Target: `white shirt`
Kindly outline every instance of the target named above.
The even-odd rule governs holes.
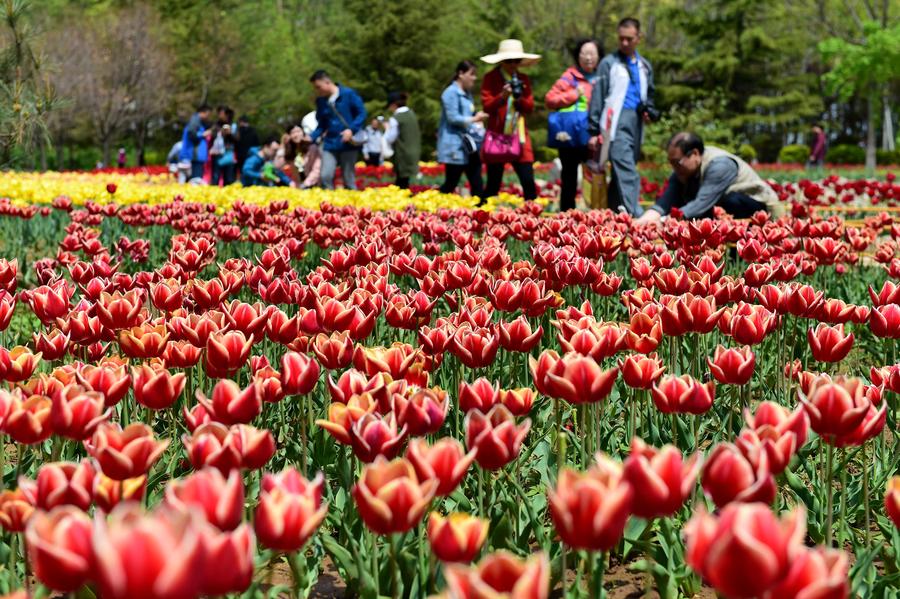
[[[392,146],[395,142],[399,134],[399,123],[393,115],[389,120],[387,131],[385,135],[385,141]],[[396,114],[409,111],[408,106],[401,106],[393,113]]]

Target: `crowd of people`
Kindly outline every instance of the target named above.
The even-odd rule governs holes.
[[[757,210],[780,211],[775,192],[740,157],[710,145],[691,132],[675,132],[666,149],[673,172],[662,197],[646,211],[641,207],[638,164],[644,127],[660,117],[654,103],[655,90],[653,70],[649,61],[638,53],[642,33],[638,19],[624,18],[617,24],[617,49],[601,58],[601,45],[595,40],[583,39],[574,46],[573,63],[543,96],[550,112],[547,144],[558,151],[561,168],[560,210],[574,209],[580,178],[588,185],[603,186],[607,207],[623,211],[646,223],[659,219],[676,209],[686,217],[711,216],[717,207],[737,216],[748,216]],[[334,189],[338,167],[345,188],[355,189],[355,165],[362,155],[367,164],[378,165],[390,158],[399,188],[406,188],[417,174],[422,147],[418,120],[404,92],[390,92],[386,103],[387,115],[370,119],[361,96],[352,88],[336,83],[325,70],[316,71],[309,80],[317,96],[315,112],[288,127],[281,138],[260,139],[245,116],[234,123],[234,111],[220,106],[212,123],[210,106],[202,105],[185,126],[182,137],[169,155],[181,180],[205,181],[214,185],[228,185],[239,179],[243,185],[281,185],[302,188]],[[502,40],[496,53],[481,57],[481,61],[494,67],[484,75],[480,88],[480,110],[473,95],[479,76],[476,62],[461,60],[441,97],[441,113],[436,142],[437,160],[445,166],[444,194],[455,192],[465,174],[471,195],[482,201],[499,193],[507,164],[516,173],[525,199],[536,199],[533,144],[525,119],[536,107],[531,79],[521,70],[538,62],[541,55],[525,52],[521,40]],[[607,167],[611,174],[607,191]]]

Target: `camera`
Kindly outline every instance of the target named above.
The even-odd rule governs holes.
[[[511,93],[515,99],[519,99],[523,95],[524,91],[524,84],[518,77],[517,73],[513,73],[509,82],[511,89]]]
[[[642,116],[646,115],[648,119],[652,122],[658,122],[661,117],[661,113],[655,106],[642,102],[638,106],[636,110],[637,113]]]

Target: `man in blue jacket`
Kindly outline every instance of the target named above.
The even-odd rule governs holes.
[[[241,184],[246,187],[253,186],[288,186],[295,187],[294,181],[279,169],[273,167],[272,162],[279,148],[279,142],[274,139],[269,139],[262,146],[251,148],[242,166],[241,173]]]
[[[183,162],[190,162],[191,166],[190,179],[202,179],[204,172],[204,166],[208,157],[208,143],[204,134],[208,123],[208,118],[211,110],[208,105],[202,104],[197,109],[196,113],[190,118],[183,131],[182,144],[179,159]]]
[[[359,148],[365,141],[359,133],[363,129],[367,114],[362,100],[356,91],[350,88],[336,84],[323,69],[314,73],[310,79],[317,95],[316,108],[317,127],[311,136],[314,142],[321,144],[322,151],[321,181],[324,189],[334,189],[334,178],[337,165],[341,166],[344,185],[346,189],[355,189],[355,164],[358,158]]]

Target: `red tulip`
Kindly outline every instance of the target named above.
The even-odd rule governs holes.
[[[186,384],[186,375],[182,373],[170,374],[168,370],[160,366],[153,366],[143,363],[140,367],[132,369],[132,375],[135,399],[139,404],[154,410],[160,410],[170,407],[179,398]]]
[[[295,352],[287,352],[282,357],[281,363],[282,369],[281,382],[285,395],[304,395],[310,393],[316,385],[320,372],[319,363],[305,355]]]
[[[383,416],[372,413],[367,413],[355,422],[350,430],[350,443],[354,453],[362,462],[371,463],[378,455],[391,459],[399,454],[408,431],[406,427],[399,428],[396,413],[391,413]]]
[[[118,338],[119,347],[125,355],[131,358],[144,359],[156,358],[161,356],[165,350],[170,336],[163,324],[155,325],[144,324],[119,331]]]
[[[89,580],[93,572],[92,537],[92,522],[89,516],[77,507],[67,505],[58,507],[48,513],[40,510],[30,518],[25,533],[29,562],[37,579],[43,584],[52,589],[65,593],[75,591]]]
[[[204,596],[220,596],[233,593],[240,594],[247,590],[252,583],[256,550],[256,541],[252,530],[246,522],[233,531],[223,532],[210,525],[201,525],[202,542],[206,555],[207,564],[214,564],[205,568],[201,590]]]
[[[618,374],[618,368],[603,370],[593,358],[582,356],[576,353],[566,353],[546,374],[544,380],[545,391],[547,395],[573,404],[594,403],[604,400],[611,392]]]
[[[181,309],[184,299],[183,287],[179,281],[170,278],[159,283],[151,284],[149,296],[154,307],[163,312],[171,313]]]
[[[50,421],[52,406],[51,400],[41,395],[34,395],[26,399],[19,391],[11,394],[12,401],[9,406],[5,419],[2,425],[3,429],[15,442],[23,444],[33,444],[42,442],[52,435],[52,426]]]
[[[530,419],[525,419],[521,425],[516,425],[514,416],[502,405],[496,405],[486,415],[477,409],[468,413],[465,420],[466,444],[470,451],[476,449],[476,460],[481,467],[488,470],[497,470],[516,458],[521,450],[522,443],[527,435],[531,425]]]
[[[223,531],[234,530],[241,522],[244,504],[244,489],[239,470],[231,470],[227,478],[219,470],[212,468],[205,468],[182,479],[171,479],[165,489],[165,499],[167,504],[174,508],[187,510],[188,506],[196,506],[204,513],[208,522]]]
[[[411,439],[405,456],[413,466],[419,480],[434,480],[438,481],[436,496],[449,496],[459,485],[475,458],[476,450],[466,453],[461,443],[457,440],[450,437],[446,437],[436,441],[430,448],[424,439]]]
[[[431,389],[415,387],[407,387],[405,393],[393,393],[394,408],[399,425],[407,429],[409,436],[421,436],[438,432],[445,421],[449,408],[449,399],[446,392],[436,387]]]
[[[111,407],[117,404],[127,393],[131,385],[131,379],[124,365],[114,365],[110,363],[96,366],[92,365],[86,365],[75,374],[81,384],[90,389],[102,393],[106,406]]]
[[[547,556],[542,553],[533,555],[525,561],[505,551],[497,551],[483,558],[477,566],[465,566],[458,564],[448,565],[445,571],[450,596],[456,599],[485,599],[489,598],[518,599],[548,599],[550,591],[550,565]]]
[[[235,438],[241,454],[241,467],[250,470],[257,470],[265,466],[274,455],[276,450],[274,438],[271,432],[266,429],[260,429],[244,424],[238,424],[231,427],[230,432]]]
[[[352,489],[352,494],[363,522],[376,534],[384,535],[409,531],[418,523],[434,496],[438,485],[438,480],[419,480],[411,463],[404,459],[396,459],[390,462],[379,455],[373,463],[365,466],[359,479]]]
[[[543,334],[543,327],[539,325],[536,329],[533,329],[524,315],[521,315],[514,320],[510,322],[505,321],[500,323],[497,330],[499,337],[499,345],[508,351],[525,353],[529,352],[538,345]]]
[[[495,382],[490,381],[484,377],[480,377],[471,383],[461,380],[459,384],[458,402],[460,411],[467,412],[475,409],[486,412],[499,403],[499,384]]]
[[[894,476],[888,483],[884,502],[885,504],[885,511],[897,528],[900,528],[900,476]],[[2,518],[2,512],[0,512],[0,518]]]
[[[255,519],[255,527],[260,543],[268,548],[288,552],[300,550],[324,520],[328,506],[322,503],[324,480],[320,472],[312,481],[308,481],[293,468],[287,468],[277,475],[266,473],[263,478],[260,497]]]
[[[95,471],[90,461],[83,459],[80,463],[68,462],[47,463],[40,467],[35,481],[30,481],[20,476],[19,487],[32,505],[43,510],[48,510],[61,505],[73,505],[83,511],[87,511],[92,503],[93,482]]]
[[[50,418],[53,429],[57,434],[68,438],[80,441],[90,437],[98,425],[109,417],[111,410],[105,410],[104,398],[102,394],[94,391],[86,391],[79,385],[69,384],[62,391],[53,395]]]
[[[253,339],[248,339],[241,331],[229,331],[211,333],[206,343],[205,367],[208,374],[215,378],[221,378],[234,374],[247,362]]]
[[[566,468],[561,471],[555,487],[548,491],[550,510],[554,526],[562,541],[572,548],[593,551],[608,551],[621,540],[629,513],[634,490],[624,478],[622,467],[602,454],[598,454],[596,463],[582,474]]]
[[[39,353],[35,355],[29,348],[22,346],[17,346],[10,350],[0,347],[0,364],[2,364],[3,378],[7,381],[13,383],[18,383],[26,380],[32,376],[43,356]]]
[[[663,414],[680,413],[688,413],[698,415],[706,413],[712,406],[715,393],[715,387],[712,381],[702,384],[689,375],[675,376],[670,375],[662,378],[658,384],[654,384],[651,391],[651,395],[655,405]]]
[[[61,330],[54,328],[50,333],[38,332],[33,333],[32,337],[35,349],[41,354],[43,360],[51,362],[61,359],[65,354],[69,347],[70,341],[70,335],[62,332]]]
[[[853,345],[854,337],[852,333],[844,335],[844,324],[839,324],[833,327],[821,322],[815,329],[808,329],[807,336],[813,358],[821,362],[838,362],[846,357]]]
[[[712,358],[707,359],[713,377],[721,384],[746,385],[752,377],[755,367],[755,355],[752,349],[746,345],[739,348],[726,348],[722,345],[718,345]]]
[[[659,344],[662,338],[662,327],[658,315],[651,315],[645,306],[644,311],[638,312],[631,316],[629,327],[625,338],[628,347],[633,351],[644,354],[648,354],[654,351]]]
[[[527,416],[531,411],[535,398],[535,392],[530,388],[518,388],[516,389],[501,389],[499,392],[500,403],[506,407],[514,416]]]
[[[723,507],[733,502],[744,503],[761,502],[770,504],[774,501],[777,491],[775,481],[770,469],[766,452],[760,451],[749,459],[734,445],[729,443],[720,443],[713,450],[707,459],[701,478],[703,489],[717,507]]]
[[[124,501],[139,501],[143,499],[146,490],[147,474],[122,481],[114,480],[106,476],[101,471],[95,475],[93,486],[93,494],[94,502],[98,509],[108,513],[117,505]]]
[[[813,549],[805,548],[794,555],[787,576],[763,595],[763,599],[815,599],[819,598],[836,599],[846,599],[850,597],[849,578],[849,560],[846,552],[817,547]]]
[[[233,469],[240,469],[242,462],[242,458],[240,442],[225,425],[216,422],[199,425],[193,432],[191,436],[185,435],[182,438],[189,460],[195,469],[200,469],[206,466],[212,466],[224,474],[228,473]]]
[[[196,394],[197,401],[207,410],[213,420],[228,425],[240,423],[247,424],[260,414],[262,407],[262,401],[260,384],[252,383],[246,388],[242,390],[235,382],[229,379],[220,379],[213,389],[212,398],[208,399],[199,389]]]
[[[131,502],[116,507],[108,518],[95,518],[93,537],[93,549],[96,561],[96,578],[104,599],[162,599],[199,596],[204,579],[203,575],[206,555],[201,532],[204,521],[191,513],[162,509],[146,514],[142,513],[140,507]]]
[[[759,597],[785,579],[791,570],[791,562],[804,550],[803,543],[806,529],[804,510],[797,509],[779,520],[765,504],[731,504],[724,508],[719,516],[709,515],[701,508],[685,526],[686,548],[685,561],[722,595],[736,599]]]
[[[35,508],[20,488],[16,490],[7,490],[0,492],[0,524],[5,531],[12,533],[17,533],[23,531],[28,520],[35,510]]]
[[[98,426],[90,441],[84,443],[90,454],[97,462],[101,471],[108,477],[120,481],[134,478],[147,474],[152,466],[164,452],[170,441],[167,439],[157,442],[150,427],[142,423],[132,423],[123,430],[118,424],[106,422]]]
[[[761,306],[739,302],[733,309],[729,308],[724,311],[718,327],[726,334],[731,336],[736,342],[746,345],[755,345],[761,343],[765,337],[775,329],[778,323],[778,319],[774,313]]]
[[[807,394],[801,394],[800,399],[808,414],[811,427],[827,442],[833,442],[835,437],[847,435],[853,431],[863,422],[871,404],[865,396],[865,385],[862,379],[837,377],[833,380],[825,375],[813,379]]]
[[[347,333],[340,332],[329,335],[321,334],[316,335],[312,342],[312,349],[322,366],[330,370],[334,370],[348,366],[352,360],[353,350],[353,345],[352,341]]]
[[[665,368],[656,353],[652,353],[648,355],[640,354],[632,354],[619,362],[619,368],[622,374],[623,380],[627,386],[637,389],[650,389],[664,372]]]
[[[879,337],[894,339],[900,338],[900,305],[892,303],[873,308],[870,313],[869,326],[873,334]]]
[[[104,328],[115,331],[130,328],[141,324],[141,318],[140,313],[143,302],[143,297],[139,291],[135,290],[123,294],[118,292],[112,293],[102,292],[99,299],[95,304],[97,317]]]
[[[658,449],[646,445],[641,439],[634,438],[631,445],[631,453],[624,463],[624,477],[634,490],[634,495],[631,508],[632,513],[644,519],[671,516],[681,508],[690,495],[695,485],[702,461],[700,454],[695,454],[685,461],[677,448],[671,445]]]
[[[459,328],[454,336],[449,348],[466,367],[473,368],[483,368],[493,363],[499,346],[499,337],[486,328],[479,328],[473,329],[467,326]]]
[[[765,431],[770,428],[774,429],[776,435],[780,436],[789,433],[796,435],[796,444],[797,450],[806,443],[809,425],[809,419],[801,405],[792,412],[780,405],[769,401],[760,402],[754,415],[751,416],[750,412],[745,410],[744,415],[747,425],[758,433],[763,439],[773,436]]]
[[[436,512],[430,512],[427,527],[428,537],[432,552],[441,562],[462,563],[471,563],[475,558],[486,540],[490,521],[464,513],[453,513],[445,517]]]

